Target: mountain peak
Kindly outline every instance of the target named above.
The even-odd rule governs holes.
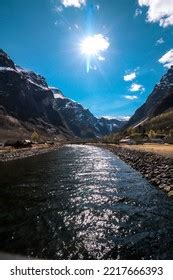
[[[6,131],[9,127],[15,131],[15,135],[20,135],[23,130],[28,135],[32,129],[37,129],[40,134],[56,135],[61,134],[67,137],[94,138],[103,136],[119,130],[125,123],[117,120],[108,120],[103,118],[99,119],[94,116],[89,110],[85,108],[79,103],[67,97],[56,87],[49,87],[44,77],[14,64],[14,63],[3,50],[0,50],[0,90],[2,93],[0,96],[0,102],[2,106],[3,116],[0,114],[0,122],[2,117],[4,121],[3,135],[6,135]],[[11,122],[7,126],[7,121],[8,117],[15,119],[18,123],[21,129],[16,129]],[[5,111],[6,116],[3,115]]]
[[[15,69],[15,65],[14,63],[7,54],[8,53],[5,53],[1,48],[0,51],[0,67],[6,68],[10,68]]]
[[[173,107],[173,66],[171,66],[171,67],[167,72],[161,79],[159,83],[155,86],[152,92],[149,96],[146,101],[135,113],[128,122],[127,127],[137,125],[146,120],[157,116],[164,112],[170,108]]]

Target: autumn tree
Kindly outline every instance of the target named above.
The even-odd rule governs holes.
[[[34,142],[38,142],[40,137],[39,136],[37,132],[35,131],[34,131],[31,136],[31,141]]]

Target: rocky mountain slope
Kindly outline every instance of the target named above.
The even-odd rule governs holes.
[[[70,129],[74,134],[75,135],[81,138],[86,138],[101,137],[108,134],[115,132],[116,132],[126,123],[123,121],[119,121],[115,119],[111,119],[111,120],[104,118],[96,118],[89,110],[85,108],[80,104],[68,98],[64,97],[64,95],[58,89],[52,88],[52,90],[54,93],[55,98],[54,105],[54,109],[58,111],[63,117],[65,121]]]
[[[66,136],[70,136],[71,132],[64,122],[63,118],[60,115],[53,107],[54,97],[45,80],[42,76],[38,75],[33,72],[24,70],[16,66],[3,50],[0,50],[0,128],[1,138],[6,137],[10,137],[10,135],[15,138],[19,138],[27,137],[36,128],[41,134],[50,135],[54,134]]]
[[[162,78],[160,82],[155,86],[153,91],[146,101],[135,113],[131,118],[127,124],[126,127],[133,126],[139,124],[140,124],[163,113],[172,108],[173,110],[173,65],[168,71]]]
[[[81,104],[64,97],[60,91],[54,88],[49,87],[44,77],[16,66],[14,63],[3,50],[0,50],[0,141],[11,138],[24,139],[29,138],[34,129],[38,131],[40,135],[47,137],[57,136],[60,139],[67,139],[76,137],[85,138],[101,137],[104,135],[109,134],[121,128],[124,123],[116,120],[97,119],[88,109],[83,108]]]

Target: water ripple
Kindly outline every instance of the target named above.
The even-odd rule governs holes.
[[[22,254],[32,257],[50,259],[173,259],[173,203],[166,195],[146,182],[139,174],[116,157],[110,152],[96,147],[88,146],[68,145],[58,151],[32,158],[2,164],[0,171],[1,178],[0,193],[0,249],[4,251]]]

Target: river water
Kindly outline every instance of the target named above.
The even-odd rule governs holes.
[[[7,163],[1,163],[0,176],[0,251],[8,252],[43,259],[173,259],[173,201],[158,189],[152,186],[142,178],[140,174],[124,163],[109,151],[98,147],[73,145],[68,145],[57,151]]]

